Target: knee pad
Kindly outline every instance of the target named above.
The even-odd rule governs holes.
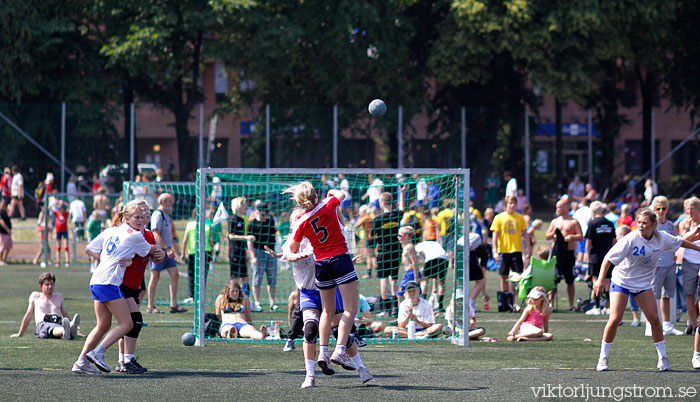
[[[127,336],[133,338],[138,338],[138,337],[143,325],[142,318],[142,314],[139,312],[132,312],[131,315],[132,322],[133,324],[133,328],[124,336]]]
[[[315,344],[318,338],[319,331],[318,322],[314,321],[306,321],[304,324],[304,343]]]

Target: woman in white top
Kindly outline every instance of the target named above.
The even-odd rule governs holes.
[[[105,350],[121,338],[132,329],[133,325],[128,305],[119,287],[122,283],[125,270],[136,254],[145,258],[151,252],[157,253],[160,247],[156,245],[150,246],[139,229],[144,227],[144,213],[137,203],[127,205],[123,211],[119,212],[115,220],[123,220],[124,224],[107,229],[89,243],[85,252],[90,256],[101,260],[90,280],[90,288],[93,300],[97,324],[87,337],[80,356],[74,365],[72,371],[79,374],[95,374],[99,372],[90,366],[90,362],[103,372],[111,371],[104,358]],[[113,315],[119,325],[110,331]]]
[[[696,307],[696,290],[698,286],[698,276],[700,272],[700,253],[693,250],[684,250],[682,257],[682,287],[686,302],[688,314],[688,326],[686,329],[686,334],[692,334],[696,329],[698,325],[698,311]],[[696,197],[690,197],[683,202],[684,206],[685,218],[679,225],[679,233],[682,235],[693,231],[700,226],[700,200]],[[700,245],[700,241],[695,243]]]
[[[604,331],[597,371],[608,371],[608,355],[630,295],[634,298],[646,316],[652,328],[652,335],[659,358],[657,367],[662,371],[669,371],[671,367],[666,354],[664,337],[651,284],[661,255],[665,252],[674,252],[681,247],[688,248],[700,251],[700,247],[690,242],[698,238],[698,230],[688,233],[684,238],[657,231],[657,215],[648,208],[641,208],[637,213],[636,219],[638,230],[633,231],[620,240],[612,247],[603,260],[598,278],[592,287],[596,295],[604,290],[604,278],[612,263],[616,266],[611,278],[610,297],[610,315]]]

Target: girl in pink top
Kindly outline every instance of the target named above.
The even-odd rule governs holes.
[[[544,287],[539,286],[534,288],[529,292],[527,300],[528,305],[524,310],[520,318],[509,333],[507,341],[548,341],[553,340],[553,335],[548,332],[548,321],[552,310],[547,299]]]

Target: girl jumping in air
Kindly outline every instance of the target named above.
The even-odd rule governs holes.
[[[294,202],[305,212],[293,223],[292,240],[289,246],[291,253],[298,253],[301,241],[306,237],[312,245],[315,261],[315,271],[316,285],[321,293],[322,309],[319,330],[321,346],[317,364],[323,369],[327,369],[331,362],[350,370],[355,370],[356,366],[346,352],[346,345],[357,310],[358,300],[358,279],[343,233],[343,226],[338,219],[337,210],[345,196],[341,190],[329,190],[328,197],[319,202],[316,191],[310,182],[306,181],[282,191],[291,195]],[[344,311],[339,324],[337,343],[332,356],[328,357],[328,345],[331,332],[332,321],[335,315],[336,299],[336,286],[341,293],[344,306]]]

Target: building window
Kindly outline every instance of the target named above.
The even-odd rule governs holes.
[[[700,157],[700,151],[698,141],[687,141],[672,157],[672,170],[674,175],[697,175],[700,171],[699,167]],[[672,142],[672,148],[677,147],[682,141],[676,140]]]
[[[226,100],[229,86],[228,77],[225,67],[224,63],[221,61],[217,61],[215,64],[215,82],[214,80],[216,102],[219,103]]]

